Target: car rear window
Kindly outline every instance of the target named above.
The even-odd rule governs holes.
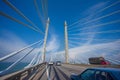
[[[86,70],[82,75],[81,73],[81,78],[84,80],[94,80],[94,75],[95,71],[93,70]]]
[[[114,80],[114,79],[110,74],[110,73],[102,71],[96,71],[95,76],[95,80]]]

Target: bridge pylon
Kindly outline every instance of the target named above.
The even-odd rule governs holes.
[[[42,61],[45,62],[46,54],[46,45],[48,33],[49,25],[50,22],[49,17],[46,23],[46,28],[45,33],[43,46],[43,50]]]
[[[65,63],[69,63],[69,59],[68,50],[68,37],[67,26],[67,22],[65,20],[64,25],[65,30],[64,28],[65,32],[64,30],[65,34]]]

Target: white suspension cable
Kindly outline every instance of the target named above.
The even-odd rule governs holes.
[[[41,41],[42,40],[38,41],[25,47],[17,51],[11,53],[1,58],[0,57],[0,62],[5,60],[19,53],[28,48],[41,42]]]
[[[34,0],[34,4],[39,18],[43,25],[44,27],[45,25],[45,24],[41,15],[41,13],[39,9],[39,7],[36,0]]]
[[[34,48],[32,49],[26,54],[22,57],[16,61],[6,69],[0,72],[3,73],[4,73],[4,74],[8,72],[10,70],[22,60],[29,54],[34,50]]]
[[[98,27],[102,27],[106,25],[118,23],[120,23],[120,20],[115,20],[113,21],[104,23],[91,26],[79,29],[74,30],[72,31],[68,31],[69,33],[75,31],[73,32],[78,31],[85,30]]]
[[[69,39],[69,43],[72,44],[80,45],[81,43],[82,42],[77,42]]]
[[[117,1],[110,5],[104,8],[97,12],[98,13],[102,12],[107,9],[118,4],[119,2],[120,4],[120,0]]]
[[[46,6],[46,0],[41,0],[42,6],[43,15],[45,19],[45,21],[48,17],[47,18]]]
[[[29,19],[18,9],[11,3],[7,0],[3,0],[4,2],[14,10],[27,21],[33,25],[31,26],[33,26],[41,32],[41,34],[44,34],[33,22]]]
[[[114,64],[120,64],[120,62],[117,62],[113,60],[106,58],[106,59]]]
[[[118,5],[116,4],[120,3],[120,0],[118,0],[118,1],[106,7],[95,13],[95,15],[98,13],[105,11],[107,9],[108,9],[113,6]],[[68,26],[68,28],[74,25],[87,18],[82,18],[84,19],[81,19]],[[68,30],[69,30],[70,29],[68,29]]]
[[[115,62],[120,63],[120,60],[116,60],[106,57],[106,58]]]
[[[45,6],[46,16],[46,20],[48,17],[48,0],[45,0]]]
[[[84,17],[86,18],[83,18],[79,20],[78,21],[73,23],[74,24],[68,25],[68,30],[72,29],[73,28],[75,27],[72,25],[75,25],[81,22],[82,21],[86,20],[88,17]]]
[[[88,23],[102,19],[110,16],[115,14],[120,13],[120,10],[118,10],[113,12],[112,12],[108,14],[97,18],[84,23],[82,25],[88,24]]]
[[[77,34],[79,33],[73,34],[69,34],[72,35],[84,35],[88,34],[86,35],[93,34],[99,34],[112,33],[119,33],[120,31],[120,30],[108,30],[110,31],[106,31],[94,32],[87,32],[85,33],[86,32],[82,33]]]
[[[39,53],[38,59],[36,64],[40,64],[40,59],[41,61],[42,57]]]
[[[69,48],[75,47],[77,45],[71,44],[69,44]]]
[[[93,40],[103,41],[114,40],[118,40],[116,39],[102,39],[90,38],[77,38],[69,37],[70,40],[88,40],[92,39]]]
[[[30,66],[34,65],[35,59],[37,58],[37,54],[35,54],[35,55],[31,61],[25,68],[32,67]]]
[[[10,16],[5,13],[0,11],[0,15],[1,15],[11,20],[20,24],[33,30],[37,32],[40,32],[41,34],[41,32],[37,30],[33,27],[20,21],[15,18]]]
[[[37,59],[38,53],[36,53],[31,61],[25,68],[27,68],[33,66],[35,62],[35,59]],[[39,44],[41,45],[43,43],[43,39]]]

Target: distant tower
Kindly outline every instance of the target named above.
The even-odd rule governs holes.
[[[48,34],[49,22],[50,22],[49,17],[46,24],[46,27],[44,39],[43,50],[42,61],[45,62],[46,52],[46,43]]]
[[[67,28],[67,24],[66,20],[64,24],[65,30],[65,63],[69,63],[68,57],[69,59],[68,54],[68,37]]]

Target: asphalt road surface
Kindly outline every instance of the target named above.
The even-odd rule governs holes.
[[[60,66],[56,66],[55,64],[51,65],[47,64],[43,64],[38,68],[36,69],[38,70],[33,70],[31,74],[30,74],[26,72],[23,74],[21,75],[24,75],[19,78],[21,79],[14,79],[17,80],[71,80],[70,77],[71,74],[79,74],[85,70],[86,68],[95,67],[110,67],[114,68],[112,67],[116,68],[120,68],[120,64],[119,66],[109,65],[88,65],[80,64],[82,65],[78,64],[63,64]],[[4,80],[8,77],[12,75],[7,75],[2,77],[1,76],[0,80]],[[14,73],[13,74],[19,73],[19,71]],[[29,74],[28,76],[26,75]],[[8,78],[7,80],[9,80]]]
[[[87,68],[78,66],[73,65],[69,65],[63,64],[61,66],[51,65],[45,65],[40,71],[39,69],[37,74],[36,72],[36,75],[31,79],[34,80],[70,80],[70,75],[73,74],[79,74]]]

